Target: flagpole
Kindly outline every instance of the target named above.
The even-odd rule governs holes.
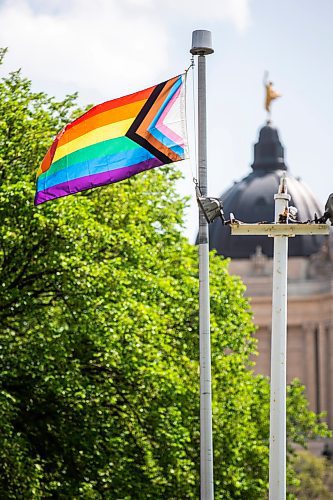
[[[214,496],[213,469],[212,411],[211,378],[210,328],[210,303],[209,280],[209,241],[208,224],[200,206],[199,208],[199,320],[200,352],[200,480],[201,500],[213,500]],[[212,48],[211,31],[197,30],[192,33],[192,44],[191,53],[198,56],[198,166],[199,172],[198,179],[199,189],[202,196],[207,196],[207,141],[206,118],[206,60],[205,56],[214,52]]]

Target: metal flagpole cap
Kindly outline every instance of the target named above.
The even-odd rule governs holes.
[[[192,32],[192,47],[190,51],[193,55],[206,55],[211,54],[215,51],[212,47],[212,35],[210,31],[206,30],[196,30]]]

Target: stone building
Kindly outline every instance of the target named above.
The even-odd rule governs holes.
[[[288,281],[288,334],[287,357],[287,382],[297,377],[305,384],[311,409],[317,412],[327,411],[328,426],[333,427],[333,297],[332,274],[333,247],[331,237],[313,236],[298,236],[289,240]],[[269,122],[260,130],[258,142],[254,145],[254,159],[251,172],[221,195],[226,216],[232,211],[236,218],[244,222],[274,221],[274,195],[277,191],[282,173],[286,174],[288,191],[291,196],[290,204],[298,208],[298,221],[305,221],[314,218],[314,214],[322,215],[322,209],[311,192],[302,181],[291,174],[284,160],[284,149],[280,141],[277,129]],[[257,334],[259,355],[256,359],[256,372],[266,375],[270,375],[271,312],[273,239],[265,236],[230,236],[230,229],[217,220],[210,227],[210,247],[226,257],[231,257],[230,272],[240,276],[246,285],[254,314],[254,320],[258,328]]]

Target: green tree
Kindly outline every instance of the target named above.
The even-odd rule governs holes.
[[[176,192],[175,183],[180,174],[173,166],[156,169],[121,183],[89,191],[34,207],[34,173],[57,131],[77,113],[74,95],[58,102],[44,94],[32,92],[31,83],[15,71],[0,82],[0,290],[0,498],[182,499],[198,497],[199,484],[198,289],[197,251],[182,235],[184,201]],[[254,376],[249,367],[249,357],[255,350],[253,318],[240,280],[228,274],[226,261],[212,254],[211,275],[212,340],[214,393],[214,426],[216,498],[265,498],[267,492],[269,384],[265,378]],[[291,391],[289,423],[290,437],[297,442],[313,435],[326,435],[325,429],[307,409],[302,387],[296,385]],[[293,414],[302,418],[299,427]]]
[[[297,474],[297,485],[293,486],[291,489],[295,496],[298,500],[317,499],[328,499],[333,500],[333,494],[332,490],[333,482],[333,465],[326,458],[318,457],[313,455],[307,451],[303,450],[298,452],[295,456],[294,461],[294,467]]]

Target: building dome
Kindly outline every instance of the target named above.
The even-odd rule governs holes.
[[[290,174],[284,160],[284,150],[279,139],[278,130],[269,122],[260,130],[258,143],[254,145],[254,160],[251,173],[222,194],[220,198],[223,203],[225,216],[228,220],[230,212],[234,213],[236,219],[250,223],[265,221],[270,222],[274,221],[274,196],[278,191],[281,176],[286,174],[288,193],[292,196],[289,205],[295,206],[298,210],[297,218],[301,221],[305,221],[314,217],[314,213],[321,215],[322,211],[313,194],[301,180],[294,177]],[[231,236],[229,228],[222,225],[219,219],[209,226],[210,234],[210,249],[216,249],[218,254],[237,259],[247,259],[256,252],[256,248],[260,246],[263,254],[269,257],[273,257],[273,239],[266,236]],[[323,237],[317,236],[299,236],[289,239],[289,256],[298,257],[306,257],[318,251],[323,241]]]

